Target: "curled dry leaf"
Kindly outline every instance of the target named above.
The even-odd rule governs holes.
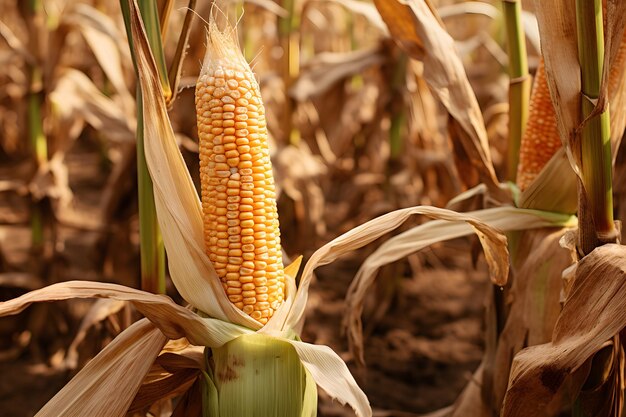
[[[251,330],[227,322],[209,318],[202,318],[190,310],[176,304],[167,296],[153,294],[119,285],[84,281],[71,281],[51,285],[47,287],[27,293],[15,299],[0,303],[0,316],[17,314],[27,308],[31,303],[64,300],[74,298],[106,298],[123,301],[128,301],[151,321],[169,338],[174,339],[185,337],[194,345],[217,347],[221,346],[239,335],[251,333]]]
[[[507,242],[502,232],[566,224],[572,220],[571,216],[507,207],[481,210],[467,213],[458,213],[448,210],[423,207],[418,213],[437,219],[413,228],[388,240],[366,259],[350,286],[346,299],[347,307],[347,314],[344,320],[344,325],[347,329],[351,348],[357,358],[363,363],[361,320],[363,302],[381,267],[438,242],[477,233],[484,249],[492,280],[497,285],[505,285],[508,274],[509,264]],[[490,238],[481,238],[481,234]]]
[[[288,325],[295,327],[303,318],[303,307],[306,303],[308,286],[314,269],[332,262],[344,254],[364,246],[398,227],[414,214],[420,214],[450,221],[461,221],[470,231],[464,230],[466,235],[475,229],[484,236],[482,243],[491,247],[490,266],[495,274],[494,279],[499,282],[504,282],[508,273],[508,250],[506,246],[506,237],[500,232],[476,218],[466,214],[460,214],[446,209],[424,206],[420,206],[398,210],[381,216],[355,228],[323,246],[312,255],[303,270],[301,283],[292,309],[296,310],[291,315]],[[430,234],[430,244],[440,241]],[[414,239],[410,245],[415,246]],[[468,223],[472,226],[467,226],[464,222]]]
[[[522,350],[514,359],[508,387],[503,406],[503,415],[507,417],[544,415],[546,408],[561,391],[569,377],[579,368],[610,339],[626,327],[626,247],[609,243],[596,249],[580,261],[575,270],[571,290],[554,329],[551,342]]]
[[[375,0],[375,4],[386,23],[394,39],[406,53],[424,63],[424,71],[423,76],[431,89],[445,107],[459,127],[459,139],[472,165],[478,170],[482,182],[486,184],[493,195],[501,195],[490,153],[487,134],[479,105],[470,85],[461,60],[456,51],[454,41],[442,26],[436,14],[424,0]]]
[[[55,119],[54,123],[61,125],[60,133],[64,132],[62,127],[66,125],[73,126],[77,120],[83,120],[99,131],[105,132],[108,138],[118,141],[131,141],[135,136],[128,122],[128,116],[113,100],[102,93],[85,74],[75,69],[65,68],[61,72],[50,94],[50,99],[52,107],[52,113]],[[65,142],[65,146],[69,147],[72,141],[81,133],[81,129],[72,129],[73,135]]]
[[[82,3],[72,5],[70,12],[62,15],[63,22],[77,27],[89,46],[105,74],[117,92],[123,99],[125,105],[135,104],[130,94],[124,78],[124,69],[123,62],[131,62],[124,36],[120,32],[111,18],[107,15],[90,5]]]

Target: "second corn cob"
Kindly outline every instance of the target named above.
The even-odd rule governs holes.
[[[519,162],[516,181],[519,188],[523,191],[531,184],[549,160],[562,145],[556,122],[556,118],[547,83],[543,59],[542,59],[537,69],[530,99],[528,122],[520,146]],[[609,83],[608,88],[610,93],[616,89],[626,58],[626,31],[620,43],[619,49],[609,73]]]

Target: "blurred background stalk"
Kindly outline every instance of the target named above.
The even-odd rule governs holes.
[[[299,67],[300,57],[299,42],[300,36],[299,32],[300,18],[295,12],[295,4],[296,0],[283,0],[282,6],[287,12],[286,17],[279,17],[278,21],[280,44],[283,50],[282,63],[283,69],[282,71],[285,90],[285,101],[283,123],[282,130],[285,137],[291,145],[298,146],[300,141],[300,132],[293,125],[292,117],[294,109],[294,102],[289,96],[289,91],[294,81],[299,76]]]
[[[37,169],[48,161],[47,140],[44,131],[42,109],[44,105],[43,86],[43,75],[39,62],[41,46],[40,41],[40,34],[44,23],[43,8],[41,0],[28,0],[26,10],[27,16],[26,20],[29,32],[29,47],[35,57],[35,61],[28,64],[29,82],[29,87],[27,101],[28,132],[29,142]],[[33,253],[41,253],[44,245],[44,209],[42,201],[36,201],[33,205],[31,215],[31,233]]]

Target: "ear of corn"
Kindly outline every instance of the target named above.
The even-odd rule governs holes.
[[[517,185],[522,191],[529,187],[547,163],[562,145],[556,122],[556,118],[547,83],[543,58],[536,72],[530,100],[528,122],[521,142],[517,178]],[[622,38],[620,46],[609,73],[609,82],[608,89],[610,94],[617,88],[626,58],[626,33]]]
[[[264,110],[258,85],[251,70],[234,41],[211,23],[207,56],[196,87],[196,104],[200,154],[200,175],[206,251],[221,281],[229,300],[238,308],[264,325],[281,304],[285,296],[285,281],[281,253],[280,237],[273,176],[267,140],[267,131]]]
[[[542,59],[536,73],[530,100],[528,122],[521,141],[518,170],[516,179],[518,187],[522,190],[526,189],[534,180],[544,166],[561,146],[561,141],[558,130],[554,111],[547,83],[543,60]]]

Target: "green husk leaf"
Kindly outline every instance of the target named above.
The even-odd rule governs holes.
[[[306,411],[311,415],[310,405],[317,402],[317,391],[306,386],[308,378],[295,348],[285,341],[261,334],[252,334],[239,337],[219,348],[212,349],[213,382],[219,399],[218,417],[260,417],[271,416],[282,417],[301,416],[304,409],[305,395],[309,395]]]

